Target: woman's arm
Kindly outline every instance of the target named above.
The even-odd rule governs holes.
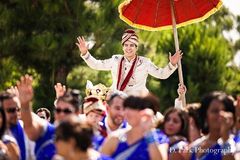
[[[106,155],[111,156],[115,151],[119,142],[118,138],[117,137],[109,136],[111,137],[107,137],[102,146],[100,149],[100,152]]]

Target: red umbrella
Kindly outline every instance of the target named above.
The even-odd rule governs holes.
[[[118,9],[120,14],[120,18],[128,24],[133,27],[150,31],[157,31],[172,28],[174,33],[175,47],[176,51],[179,50],[179,45],[178,40],[177,29],[176,28],[197,22],[202,21],[207,18],[221,8],[222,4],[221,0],[126,0],[120,4]],[[179,60],[178,65],[178,70],[179,80],[181,84],[184,84],[181,63]],[[186,106],[185,96],[183,96],[183,106]]]

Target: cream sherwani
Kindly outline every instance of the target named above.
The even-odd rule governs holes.
[[[160,68],[156,66],[152,63],[150,59],[140,56],[138,56],[138,61],[137,61],[135,69],[131,78],[130,78],[129,82],[124,90],[125,93],[129,95],[138,95],[142,93],[143,92],[148,92],[148,90],[146,87],[146,82],[148,75],[149,74],[154,77],[161,79],[166,79],[175,71],[177,67],[174,67],[169,61],[168,65],[163,68]],[[118,75],[119,65],[123,55],[113,55],[111,58],[103,60],[99,60],[95,59],[89,52],[83,56],[82,57],[89,67],[93,69],[98,70],[111,71],[112,79],[113,82],[111,88],[114,90],[118,89],[117,88]],[[129,61],[125,58],[123,67],[122,68],[122,75],[121,77],[125,78],[130,69],[132,65],[133,61]],[[121,84],[123,80],[119,82]]]

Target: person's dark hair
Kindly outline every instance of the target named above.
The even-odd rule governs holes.
[[[42,107],[42,108],[37,109],[36,114],[39,112],[45,112],[47,120],[49,117],[50,119],[51,114],[49,110],[46,108]]]
[[[124,105],[124,108],[129,108],[137,110],[142,110],[148,108],[153,110],[153,111],[155,115],[157,111],[156,108],[155,103],[157,102],[154,102],[152,96],[151,98],[148,96],[144,97],[130,96],[127,98],[126,98],[123,105]]]
[[[187,104],[187,109],[186,107],[187,111],[188,114],[190,118],[191,117],[192,117],[194,121],[197,128],[198,129],[200,130],[201,126],[200,128],[200,120],[201,118],[199,117],[198,110],[200,107],[200,103],[189,103],[191,104]]]
[[[6,129],[6,122],[7,124],[6,120],[6,116],[4,111],[1,105],[0,108],[0,112],[2,119],[2,125],[0,129],[0,139],[2,139],[2,135],[3,136]]]
[[[230,112],[234,114],[232,115],[235,115],[235,109],[233,99],[230,98],[225,92],[221,91],[214,91],[207,94],[202,98],[201,102],[201,106],[198,111],[200,119],[200,126],[202,130],[203,133],[206,134],[210,131],[209,130],[206,119],[207,119],[207,111],[210,105],[213,100],[217,100],[223,103],[226,112]]]
[[[82,104],[82,99],[80,93],[80,91],[75,89],[74,90],[68,89],[63,96],[62,96],[57,99],[57,104],[59,101],[63,101],[70,104],[75,108],[75,112],[78,112],[79,111]]]
[[[88,148],[92,146],[92,142],[93,132],[92,126],[86,122],[82,121],[74,121],[67,119],[68,120],[63,120],[58,126],[56,129],[55,135],[55,139],[56,141],[60,140],[67,141],[71,139],[73,139],[76,143],[76,148],[84,152],[86,152]]]
[[[164,132],[164,126],[168,118],[171,113],[175,113],[175,111],[178,115],[181,121],[181,128],[179,132],[177,133],[176,134],[176,135],[181,136],[182,136],[188,139],[188,124],[189,126],[188,116],[186,112],[182,110],[176,108],[170,107],[172,108],[167,109],[164,114],[164,119],[162,123],[160,124],[158,128],[162,129]],[[165,131],[164,133],[166,134]]]
[[[158,98],[158,97],[151,93],[148,93],[148,94],[142,97],[144,104],[146,107],[147,108],[151,108],[154,112],[155,115],[159,110],[160,108],[160,102]]]

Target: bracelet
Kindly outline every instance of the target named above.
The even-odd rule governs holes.
[[[148,145],[154,143],[158,141],[158,137],[157,133],[153,130],[152,130],[148,132],[147,132],[144,137],[146,142]]]

